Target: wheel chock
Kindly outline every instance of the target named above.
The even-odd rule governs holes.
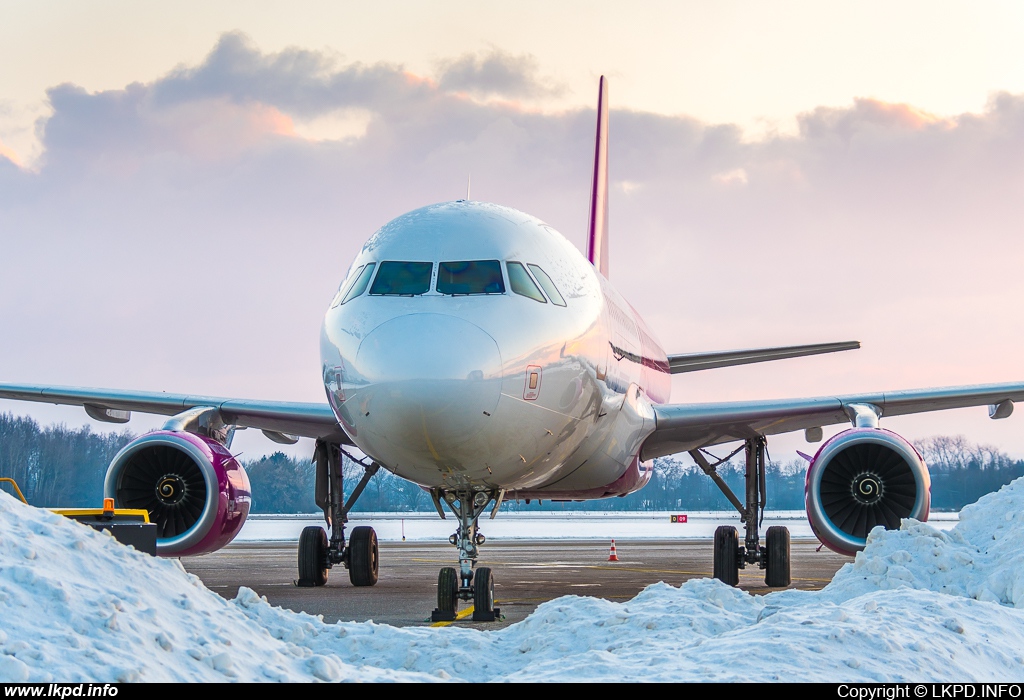
[[[501,618],[501,612],[500,608],[493,608],[492,612],[476,611],[475,609],[472,615],[472,620],[475,622],[490,622],[499,621]]]
[[[443,611],[439,609],[435,609],[431,614],[431,622],[451,622],[456,620],[456,613],[453,611]]]

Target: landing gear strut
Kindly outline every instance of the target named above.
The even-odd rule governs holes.
[[[300,536],[298,554],[298,579],[295,584],[301,587],[324,586],[327,581],[329,570],[339,563],[348,569],[351,584],[358,587],[375,585],[378,579],[378,545],[375,531],[370,527],[362,526],[354,528],[346,545],[345,532],[347,515],[371,478],[380,468],[376,462],[361,463],[365,472],[347,502],[343,502],[342,452],[339,445],[317,440],[314,456],[316,467],[316,504],[324,510],[325,519],[331,531],[330,538],[320,525],[305,527]]]
[[[766,437],[759,436],[745,440],[744,446],[711,465],[701,450],[694,450],[689,453],[699,467],[712,478],[739,513],[744,524],[745,536],[743,544],[739,544],[736,528],[731,526],[721,526],[715,531],[713,576],[732,587],[738,585],[740,569],[750,564],[765,570],[765,583],[770,587],[785,587],[791,584],[790,537],[787,527],[771,526],[766,533],[766,546],[760,546],[759,527],[763,520],[763,512],[766,504],[765,471]],[[746,451],[745,504],[741,502],[717,472],[715,468],[742,450]]]
[[[491,502],[495,503],[490,518],[496,515],[504,496],[504,491],[478,491],[462,490],[446,491],[435,489],[430,492],[440,516],[444,518],[443,502],[458,519],[458,529],[448,540],[459,549],[459,568],[446,567],[441,569],[438,576],[437,607],[432,613],[431,622],[456,620],[459,601],[473,601],[473,621],[491,622],[500,619],[500,609],[494,606],[494,583],[491,569],[486,567],[475,568],[478,556],[478,547],[484,543],[486,538],[478,530],[478,518]]]

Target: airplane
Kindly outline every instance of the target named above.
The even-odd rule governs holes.
[[[301,403],[42,385],[0,384],[0,398],[82,406],[93,420],[126,423],[132,411],[171,416],[162,429],[137,437],[114,457],[105,476],[104,494],[122,508],[145,508],[159,528],[158,555],[179,556],[209,553],[227,545],[239,531],[250,509],[249,478],[229,449],[235,430],[254,428],[276,443],[293,444],[301,437],[314,438],[315,498],[329,529],[311,525],[301,532],[297,560],[300,586],[323,586],[331,568],[344,565],[354,586],[371,586],[378,581],[378,546],[372,527],[357,527],[345,538],[347,516],[372,475],[383,468],[426,489],[441,519],[450,511],[458,525],[450,541],[458,550],[457,566],[440,569],[433,620],[454,620],[461,601],[471,603],[475,621],[495,621],[493,571],[477,564],[484,539],[478,521],[488,508],[493,519],[506,499],[588,500],[628,495],[649,483],[655,458],[686,452],[729,498],[745,528],[742,542],[734,526],[720,526],[714,536],[713,576],[734,587],[747,564],[764,569],[766,585],[781,588],[791,583],[789,531],[769,526],[762,543],[759,520],[765,508],[765,444],[771,435],[803,430],[809,442],[822,442],[824,425],[852,424],[825,442],[808,461],[806,509],[814,533],[829,549],[851,555],[863,549],[872,527],[899,528],[902,518],[928,519],[931,486],[927,466],[911,442],[879,425],[883,417],[987,404],[991,419],[1005,419],[1024,396],[1024,382],[806,398],[708,403],[670,403],[670,377],[674,374],[856,349],[858,341],[668,355],[638,313],[609,282],[608,215],[608,82],[600,78],[586,257],[554,228],[525,213],[495,204],[460,199],[414,209],[379,228],[363,245],[325,313],[320,336],[321,372],[327,403]],[[743,450],[746,462],[745,493],[736,496],[715,469]],[[343,454],[365,467],[347,501],[343,494]],[[727,458],[709,458],[708,447],[739,444]]]

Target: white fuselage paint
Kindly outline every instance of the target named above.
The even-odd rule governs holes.
[[[485,203],[460,201],[433,205],[407,213],[382,227],[366,242],[350,269],[350,277],[366,264],[387,261],[430,262],[434,267],[430,291],[416,296],[361,295],[327,310],[321,334],[322,372],[328,399],[345,431],[359,449],[396,474],[430,489],[506,489],[509,496],[578,499],[628,494],[649,480],[649,465],[638,462],[639,447],[654,428],[653,404],[668,401],[669,379],[666,355],[634,310],[564,236],[537,219],[512,209]],[[434,292],[439,262],[500,260],[506,291],[502,294],[454,296]],[[567,305],[539,302],[512,292],[507,271],[508,260],[538,265],[549,274]]]

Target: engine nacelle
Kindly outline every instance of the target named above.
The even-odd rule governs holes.
[[[889,529],[898,529],[903,518],[927,521],[930,507],[930,477],[925,463],[914,447],[902,437],[890,431],[876,428],[855,428],[840,433],[824,443],[812,460],[808,470],[805,488],[805,501],[808,518],[815,534],[830,550],[851,556],[864,548],[868,534],[877,524]]]
[[[116,507],[146,509],[151,521],[157,525],[157,554],[161,556],[180,556],[204,554],[215,551],[226,545],[238,534],[249,512],[251,497],[250,485],[244,469],[221,443],[211,438],[187,432],[155,431],[132,441],[116,455],[107,470],[104,485],[104,496],[114,498]]]

